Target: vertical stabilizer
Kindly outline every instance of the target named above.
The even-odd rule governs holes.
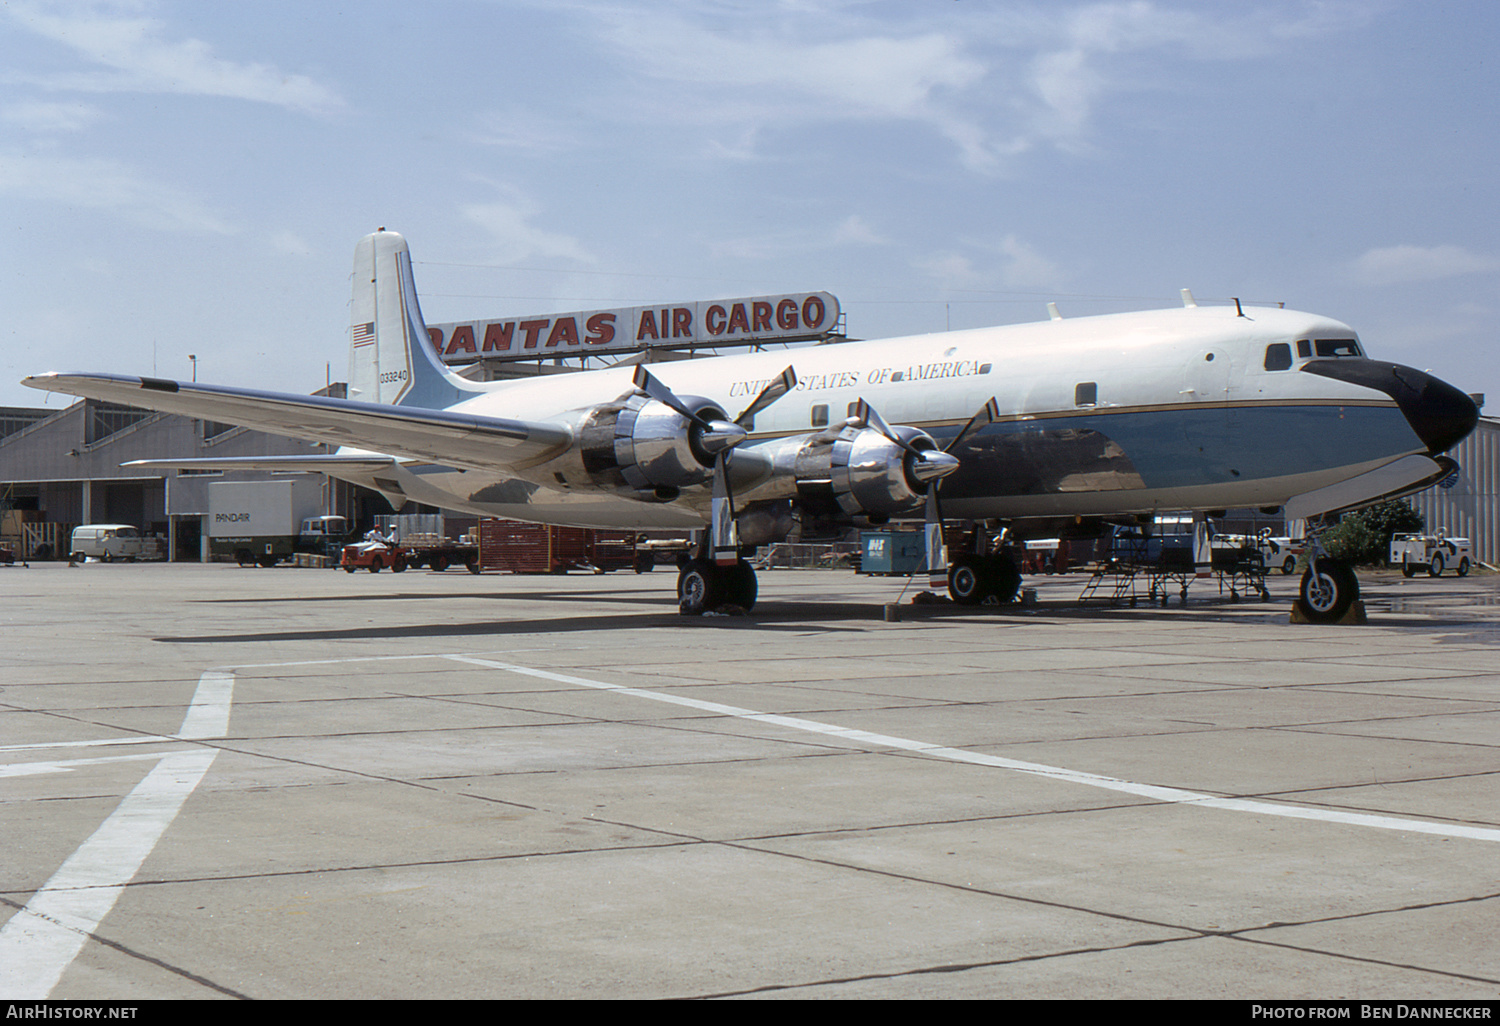
[[[433,353],[416,295],[407,243],[401,234],[381,230],[363,237],[356,246],[352,284],[349,398],[360,401],[434,409],[443,409],[481,390],[444,368]]]

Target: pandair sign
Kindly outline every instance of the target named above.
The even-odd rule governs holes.
[[[521,359],[567,357],[636,350],[648,347],[730,346],[817,339],[831,335],[839,319],[838,299],[825,291],[645,307],[635,307],[527,317],[427,325],[431,343],[444,362],[452,364],[470,363],[483,359]]]

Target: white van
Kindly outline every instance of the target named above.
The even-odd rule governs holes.
[[[161,558],[159,539],[143,537],[135,526],[122,524],[95,524],[77,527],[72,534],[70,550],[72,561],[81,562],[87,557],[93,557],[104,562],[120,559],[130,562],[139,559]]]

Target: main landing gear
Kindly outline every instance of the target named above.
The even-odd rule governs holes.
[[[962,605],[1005,604],[1014,601],[1022,582],[1022,577],[1013,558],[1006,554],[979,555],[975,554],[962,554],[954,558],[948,573],[948,584],[950,595],[954,602]]]
[[[708,558],[694,557],[685,563],[679,573],[677,587],[680,612],[685,615],[700,615],[733,606],[746,613],[753,609],[757,596],[757,579],[753,568],[743,557],[730,565],[721,565]]]

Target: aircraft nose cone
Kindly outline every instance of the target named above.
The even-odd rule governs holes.
[[[1381,391],[1393,398],[1415,432],[1433,455],[1449,450],[1470,433],[1477,423],[1479,411],[1473,400],[1457,388],[1425,372],[1402,365],[1362,359],[1313,360],[1301,367],[1303,371]]]

